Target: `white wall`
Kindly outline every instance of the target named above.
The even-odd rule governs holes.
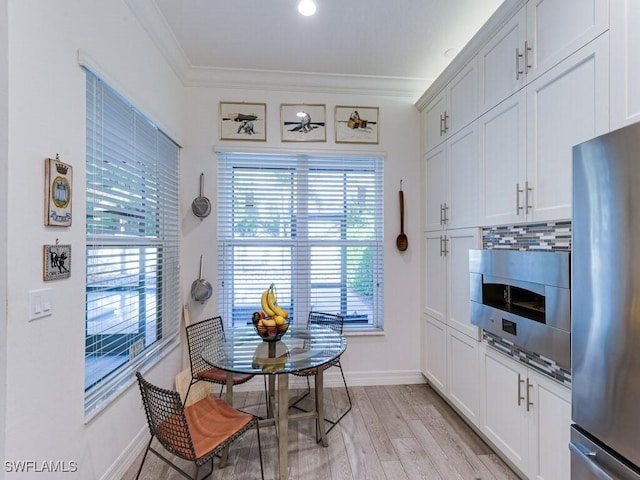
[[[200,171],[206,175],[206,194],[212,201],[215,213],[216,158],[214,153],[215,147],[226,148],[236,146],[240,151],[264,149],[270,152],[299,151],[356,153],[365,151],[385,154],[385,207],[384,211],[385,253],[385,335],[367,336],[349,336],[347,349],[342,363],[350,384],[401,383],[423,380],[419,373],[420,261],[420,212],[419,115],[411,99],[350,94],[239,90],[195,87],[188,90],[188,108],[187,147],[183,153],[182,190],[184,197],[197,196]],[[207,259],[205,267],[209,280],[216,284],[216,219],[213,214],[201,221],[191,213],[189,204],[186,198],[183,207],[183,230],[185,235],[183,245],[182,272],[186,278],[197,279],[198,256],[202,251]],[[219,141],[219,101],[267,103],[267,142]],[[327,142],[282,143],[280,131],[280,103],[326,104]],[[335,144],[333,126],[335,105],[379,106],[379,145]],[[405,195],[405,227],[409,240],[409,249],[402,254],[397,250],[395,241],[400,229],[398,189],[402,178]],[[191,304],[191,321],[216,313],[215,293],[207,304]],[[331,386],[331,376],[327,375],[327,384]]]
[[[8,148],[8,64],[7,60],[8,46],[7,0],[0,0],[0,7],[0,49],[0,171],[7,172]],[[6,309],[7,291],[7,268],[1,268],[0,274],[0,385],[6,385],[6,342],[1,339],[6,339],[7,313]],[[7,192],[8,176],[4,175],[0,177],[0,224],[0,263],[6,265],[8,256],[7,245]],[[6,400],[6,395],[0,394],[0,432],[5,432]],[[5,458],[5,440],[4,435],[0,435],[0,458]],[[4,478],[4,473],[0,470],[0,479]],[[1,393],[7,390],[0,389]]]
[[[180,136],[183,124],[184,89],[122,0],[8,0],[9,86],[7,167],[2,175],[9,201],[7,216],[8,250],[6,261],[8,306],[6,336],[7,351],[5,453],[2,461],[77,461],[80,469],[76,474],[60,474],[62,478],[100,479],[145,425],[137,387],[133,385],[91,422],[84,424],[84,255],[85,72],[77,63],[78,48],[87,53],[116,87],[150,117]],[[73,223],[69,228],[43,226],[43,161],[57,154],[74,168]],[[42,280],[42,248],[54,242],[72,245],[71,278],[49,282]],[[53,290],[53,316],[30,322],[27,317],[27,291],[46,287]],[[168,386],[179,366],[180,352],[176,351],[164,363],[162,372],[153,372],[154,379]],[[32,478],[23,473],[9,477]]]
[[[138,391],[134,383],[89,423],[84,419],[84,242],[85,76],[76,59],[79,48],[109,83],[184,145],[181,162],[182,243],[182,296],[188,302],[190,284],[197,275],[198,252],[213,252],[207,256],[208,279],[215,282],[215,214],[201,221],[193,216],[189,207],[198,190],[199,172],[207,174],[208,196],[215,202],[216,165],[213,150],[218,143],[218,101],[266,102],[268,111],[268,142],[251,144],[252,148],[266,148],[271,151],[297,149],[298,145],[281,144],[279,128],[280,103],[326,103],[328,124],[332,126],[334,105],[380,106],[380,145],[374,146],[334,145],[331,127],[326,143],[300,145],[306,151],[385,152],[385,333],[378,336],[351,336],[343,364],[351,384],[400,383],[422,380],[419,372],[420,264],[420,213],[419,120],[412,99],[358,95],[192,88],[183,87],[122,0],[9,0],[6,21],[0,13],[0,26],[8,24],[8,59],[0,69],[0,76],[8,71],[8,107],[1,110],[0,128],[6,120],[8,138],[1,192],[8,198],[7,217],[0,231],[0,251],[7,252],[0,281],[6,277],[7,314],[6,335],[0,336],[0,343],[6,350],[5,414],[0,420],[4,424],[5,460],[76,461],[80,467],[76,474],[51,475],[47,478],[119,478],[138,450],[146,428]],[[43,226],[43,161],[57,154],[74,168],[73,225],[67,229]],[[52,282],[42,281],[42,246],[57,242],[72,245],[71,278]],[[27,316],[27,291],[48,287],[53,290],[53,316],[29,322]],[[149,374],[153,381],[169,387],[184,358],[178,348]],[[398,189],[402,178],[406,201],[405,228],[409,238],[409,249],[401,254],[394,245],[399,229]],[[216,312],[215,299],[202,305],[190,303],[192,321]],[[9,231],[5,251],[1,235]],[[5,39],[0,39],[0,52],[5,50]],[[0,357],[0,382],[4,378]],[[0,313],[0,335],[4,328]]]

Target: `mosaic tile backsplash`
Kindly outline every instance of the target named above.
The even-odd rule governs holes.
[[[540,224],[535,224],[493,227],[486,227],[482,229],[482,248],[487,249],[541,250],[571,252],[571,221],[563,222],[551,222]],[[483,330],[483,338],[489,346],[535,369],[545,375],[567,386],[571,386],[571,372],[559,366],[553,361],[537,354],[523,349],[509,341]]]
[[[532,352],[527,351],[502,338],[491,333],[483,330],[483,339],[489,346],[514,359],[538,371],[544,375],[568,387],[571,387],[571,371],[561,367],[551,360]]]
[[[571,251],[571,237],[572,233],[570,220],[563,222],[551,222],[540,224],[519,225],[515,226],[487,227],[483,228],[482,232],[483,248],[488,249],[542,250],[557,251]]]

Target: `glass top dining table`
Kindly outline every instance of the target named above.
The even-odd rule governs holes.
[[[233,373],[240,373],[258,375],[267,375],[268,385],[267,418],[260,424],[275,424],[278,430],[279,460],[279,478],[283,480],[288,478],[288,431],[289,419],[312,418],[317,420],[318,432],[323,445],[328,447],[324,418],[323,372],[325,366],[335,360],[346,350],[347,342],[343,335],[328,327],[319,325],[298,326],[290,325],[289,329],[279,341],[269,342],[263,340],[252,325],[245,325],[225,330],[225,335],[214,339],[205,346],[201,354],[203,359],[210,365],[226,371],[227,375],[226,401],[233,406]],[[293,414],[289,412],[289,374],[315,368],[315,407],[313,411]],[[276,402],[276,378],[277,380],[277,405]]]

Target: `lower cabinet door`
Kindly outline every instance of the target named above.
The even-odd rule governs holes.
[[[479,422],[479,413],[480,409],[479,400],[480,396],[479,373],[478,341],[452,328],[448,328],[448,343],[447,347],[449,372],[449,399],[470,422],[477,426]]]
[[[529,474],[530,478],[540,480],[569,480],[571,456],[569,451],[571,418],[571,401],[569,389],[539,374],[530,368],[527,383],[531,405],[529,410],[532,415],[531,421],[530,440],[531,457]]]
[[[523,472],[527,472],[528,456],[528,419],[525,408],[525,395],[527,371],[526,367],[488,348],[484,357],[485,380],[482,396],[484,412],[481,430],[496,447],[517,467]]]
[[[447,392],[447,328],[445,324],[426,315],[426,321],[426,377],[430,384],[445,396]]]

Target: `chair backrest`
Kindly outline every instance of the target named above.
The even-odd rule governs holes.
[[[138,371],[136,375],[140,389],[143,403],[151,436],[155,436],[166,449],[177,456],[187,460],[196,460],[196,455],[180,396],[178,392],[160,388],[146,381]]]
[[[217,348],[222,349],[224,337],[223,321],[221,316],[217,316],[186,326],[186,332],[192,376],[195,376],[200,373],[211,368],[202,358],[202,352],[204,348],[213,353]]]
[[[328,327],[341,334],[342,334],[343,330],[344,318],[342,315],[321,312],[311,311],[308,318],[308,325],[314,324]]]

